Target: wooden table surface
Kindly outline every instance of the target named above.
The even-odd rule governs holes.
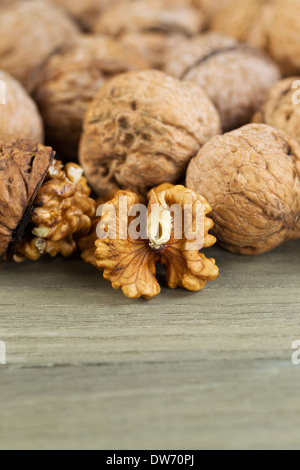
[[[213,247],[209,253],[215,257],[221,270],[220,278],[200,293],[193,294],[182,290],[173,291],[163,288],[162,294],[152,301],[129,301],[119,291],[115,292],[96,270],[78,260],[44,259],[39,262],[8,266],[0,271],[0,340],[5,341],[7,350],[7,365],[0,365],[0,449],[199,449],[232,449],[277,448],[300,449],[300,367],[292,364],[292,343],[300,338],[300,291],[299,287],[300,243],[294,242],[266,255],[254,258],[239,257]]]

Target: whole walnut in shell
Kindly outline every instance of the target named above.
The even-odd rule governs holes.
[[[246,42],[255,47],[261,48],[268,52],[273,59],[278,63],[284,76],[294,74],[300,71],[300,4],[299,0],[287,0],[283,1],[279,0],[231,0],[221,9],[216,12],[211,25],[212,29]]]
[[[253,117],[253,122],[266,124],[272,126],[285,132],[295,139],[296,139],[299,145],[300,143],[300,77],[291,77],[278,82],[274,87],[272,87],[260,111]]]
[[[51,148],[38,144],[31,140],[7,136],[1,136],[0,141],[0,263],[14,257],[17,262],[26,259],[36,260],[44,254],[55,256],[59,253],[65,256],[71,256],[77,248],[75,237],[87,235],[91,226],[91,220],[95,212],[95,203],[89,196],[91,191],[82,175],[83,171],[78,165],[69,163],[65,168],[54,159],[55,153]]]
[[[52,0],[56,3],[65,8],[68,13],[72,15],[85,31],[90,31],[97,20],[99,16],[105,9],[109,7],[118,0]]]
[[[37,67],[57,48],[73,40],[77,35],[79,30],[69,17],[59,8],[45,0],[12,0],[0,5],[0,58],[1,68],[10,73],[22,82],[29,90],[31,86],[31,77]]]
[[[150,70],[119,75],[107,83],[101,88],[89,109],[85,121],[80,147],[80,161],[93,188],[99,195],[105,196],[117,188],[129,189],[145,196],[149,189],[164,182],[176,183],[184,176],[188,163],[209,139],[220,132],[220,121],[216,109],[199,86],[188,82],[181,82],[158,71]]]
[[[259,51],[238,43],[233,39],[212,32],[184,41],[171,51],[166,62],[165,72],[179,79],[193,81],[201,86],[215,105],[220,114],[223,130],[228,131],[250,122],[254,113],[262,104],[270,87],[280,79],[280,72],[277,66],[269,58]]]
[[[0,96],[3,100],[0,106],[0,134],[17,135],[24,138],[35,140],[38,142],[43,142],[43,127],[42,120],[36,105],[21,84],[7,73],[0,71],[0,81],[2,85],[3,96]]]
[[[47,140],[51,146],[57,149],[64,159],[78,160],[78,147],[84,119],[88,107],[98,91],[107,80],[121,73],[128,71],[148,68],[147,62],[139,55],[110,38],[97,36],[80,36],[73,44],[64,48],[50,58],[40,70],[34,85],[33,95],[38,104],[44,120]]]
[[[202,28],[204,24],[204,15],[188,1],[182,0],[142,0],[130,1],[120,1],[104,12],[99,18],[94,27],[94,32],[112,36],[135,48],[139,52],[143,52],[153,68],[163,67],[164,62],[164,55],[174,43],[179,42],[182,38],[191,36],[197,34]]]
[[[213,219],[215,223],[215,233],[220,244],[225,248],[236,253],[251,255],[267,252],[287,241],[300,238],[300,148],[295,140],[283,133],[269,126],[258,124],[250,124],[242,128],[212,139],[202,148],[195,159],[190,163],[187,174],[187,187],[203,194],[213,208]]]

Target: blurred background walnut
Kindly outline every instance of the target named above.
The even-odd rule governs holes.
[[[291,77],[280,81],[272,87],[261,109],[253,118],[253,122],[262,123],[270,125],[285,132],[295,139],[300,145],[300,77]]]
[[[225,3],[224,7],[216,11],[211,23],[211,28],[226,35],[235,37],[237,40],[244,41],[255,47],[261,48],[268,52],[280,67],[284,76],[300,73],[300,4],[299,0],[242,0],[232,0]]]
[[[137,52],[142,52],[153,68],[162,68],[164,64],[164,54],[174,43],[179,42],[182,38],[192,36],[200,32],[204,24],[204,15],[188,1],[184,0],[124,0],[118,2],[110,8],[105,11],[99,18],[94,27],[94,32],[109,35],[118,39],[126,44],[136,48]]]
[[[36,105],[27,92],[20,83],[8,74],[0,70],[0,80],[5,86],[2,91],[0,98],[4,98],[5,104],[4,102],[0,104],[0,134],[17,135],[24,138],[32,139],[41,143],[43,142],[43,125],[42,120]]]
[[[111,7],[115,3],[122,0],[51,0],[55,3],[58,4],[64,8],[80,25],[84,31],[91,31],[95,23],[100,15],[106,8]]]
[[[300,238],[300,148],[297,142],[284,133],[269,126],[258,124],[251,124],[222,136],[214,137],[201,149],[196,158],[191,161],[187,173],[187,187],[201,193],[206,198],[213,208],[212,217],[215,223],[214,233],[223,247],[233,252],[248,255],[254,255],[270,251],[286,241]]]
[[[86,36],[80,35],[73,45],[67,46],[48,60],[37,76],[33,91],[33,95],[38,104],[44,120],[45,125],[47,142],[59,152],[62,159],[66,160],[70,159],[76,161],[78,157],[78,147],[84,118],[89,105],[100,88],[107,80],[123,72],[148,68],[147,62],[138,54],[123,46],[110,38],[98,36]]]
[[[189,161],[210,138],[221,132],[219,115],[210,100],[198,85],[187,82],[181,82],[158,71],[149,71],[133,72],[117,76],[102,87],[90,107],[86,116],[80,148],[80,161],[93,188],[99,195],[104,196],[119,187],[132,190],[145,196],[150,188],[165,182],[178,182],[183,177]]]
[[[277,66],[269,58],[259,51],[238,43],[234,39],[228,38],[217,33],[212,32],[182,42],[169,53],[165,68],[165,72],[179,79],[192,81],[198,84],[204,89],[219,111],[224,131],[228,131],[250,122],[255,111],[259,109],[270,87],[280,79],[280,72]]]
[[[45,0],[11,0],[7,2],[0,3],[0,58],[1,68],[10,73],[22,82],[29,90],[31,86],[31,77],[35,70],[55,49],[64,44],[73,40],[76,36],[78,32],[78,28],[67,15],[64,14],[63,10]]]

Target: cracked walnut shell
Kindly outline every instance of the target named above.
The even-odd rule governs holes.
[[[280,81],[272,87],[268,94],[264,103],[259,112],[257,112],[253,118],[253,122],[267,124],[285,132],[296,140],[300,146],[300,95],[299,91],[300,83],[300,77],[291,77]]]
[[[270,87],[276,83],[281,77],[278,67],[264,54],[243,44],[239,44],[233,39],[225,37],[217,33],[211,32],[206,34],[184,41],[171,51],[166,62],[165,72],[179,79],[191,81],[201,86],[218,110],[220,114],[223,130],[228,131],[239,127],[250,122],[254,112],[258,110],[263,102]]]
[[[1,68],[17,78],[27,89],[31,90],[31,84],[32,76],[37,68],[46,60],[51,53],[59,47],[73,40],[77,35],[79,30],[69,17],[62,10],[46,0],[11,0],[0,5],[0,56]]]
[[[295,74],[300,71],[300,4],[299,0],[287,0],[283,1],[279,0],[230,0],[224,7],[217,11],[212,20],[211,25],[212,29],[233,37],[240,41],[245,42],[255,47],[265,50],[275,61],[279,65],[284,76]]]
[[[54,159],[55,154],[52,149],[38,144],[33,141],[11,137],[1,137],[0,142],[0,261],[10,260],[14,255],[16,262],[25,259],[38,259],[42,254],[49,253],[52,257],[61,252],[64,256],[70,256],[77,248],[74,236],[87,234],[90,228],[95,209],[95,202],[89,198],[90,190],[85,180],[82,176],[83,171],[77,164],[68,164],[65,168]]]
[[[162,68],[164,64],[164,58],[165,54],[173,44],[178,43],[184,38],[192,36],[198,33],[202,30],[204,23],[204,15],[188,1],[182,0],[147,0],[125,1],[123,0],[116,3],[110,8],[105,11],[99,18],[94,27],[94,32],[111,36],[129,45],[134,48],[140,53],[142,52],[153,68]]]
[[[42,120],[36,105],[27,92],[20,83],[8,74],[0,70],[0,82],[4,84],[3,95],[0,91],[0,134],[13,135],[17,135],[23,138],[31,139],[41,143],[43,142],[43,125]]]
[[[287,241],[300,238],[300,149],[297,142],[284,133],[269,126],[258,124],[251,124],[222,136],[213,138],[201,149],[196,158],[191,161],[187,174],[187,187],[201,193],[213,207],[214,232],[223,247],[233,252],[248,255],[253,255],[267,252]]]
[[[80,242],[84,260],[93,264],[104,273],[104,278],[110,281],[114,289],[121,289],[128,298],[140,298],[151,299],[160,293],[160,287],[156,279],[156,263],[159,262],[165,266],[168,286],[173,289],[181,287],[191,291],[201,291],[209,281],[213,281],[218,277],[219,272],[214,259],[207,259],[199,250],[213,245],[216,241],[215,237],[209,234],[209,230],[213,227],[213,221],[206,216],[212,210],[204,198],[196,193],[181,186],[174,186],[167,184],[150,191],[148,209],[143,219],[139,221],[142,233],[144,228],[146,233],[142,236],[132,238],[129,226],[135,219],[131,214],[131,210],[138,205],[138,195],[129,191],[119,191],[111,201],[104,205],[100,225],[107,237],[98,239],[94,232]],[[185,205],[189,205],[191,217],[188,222],[192,231],[192,237],[188,236],[188,231],[183,222]],[[121,227],[125,208],[121,198],[126,201],[126,216],[128,213],[128,222],[125,229]],[[180,208],[179,216],[180,222],[177,228],[175,222],[175,212]],[[122,233],[123,237],[115,237],[115,228],[117,233]],[[198,211],[201,207],[200,218]],[[114,214],[118,215],[114,221]],[[92,247],[94,241],[96,249]]]
[[[188,82],[181,82],[158,71],[149,70],[120,75],[107,83],[101,88],[89,109],[85,121],[80,147],[80,162],[93,189],[101,196],[105,196],[117,188],[129,189],[145,197],[149,189],[164,182],[176,183],[184,176],[188,163],[209,139],[220,132],[220,121],[216,109],[199,86]]]
[[[73,161],[78,159],[78,149],[84,118],[88,108],[94,97],[103,84],[114,76],[128,71],[148,68],[148,64],[141,56],[111,39],[106,37],[81,35],[73,44],[62,49],[56,54],[52,55],[39,72],[34,85],[33,96],[38,104],[44,120],[47,140],[60,154],[64,160],[68,159]]]

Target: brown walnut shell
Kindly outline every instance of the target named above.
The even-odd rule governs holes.
[[[49,59],[39,73],[34,88],[33,95],[38,104],[44,120],[47,140],[60,154],[62,159],[76,161],[78,157],[78,147],[84,119],[87,109],[97,92],[106,81],[118,74],[128,71],[148,68],[148,63],[139,55],[110,38],[97,36],[81,36],[71,45],[66,47]]]
[[[201,86],[215,105],[220,113],[223,130],[228,131],[249,123],[254,113],[262,104],[270,87],[276,83],[281,77],[279,69],[269,58],[259,51],[238,43],[233,39],[225,37],[217,33],[212,32],[183,42],[170,52],[166,65],[165,72],[179,79],[193,81]]]
[[[260,111],[253,117],[253,122],[266,124],[272,126],[285,132],[295,139],[300,145],[300,77],[291,77],[278,82],[274,87],[272,87]]]
[[[0,5],[0,58],[1,68],[8,72],[22,82],[28,90],[31,88],[31,77],[37,67],[41,65],[52,52],[57,48],[73,40],[77,35],[79,30],[69,17],[59,8],[45,0],[12,0]]]
[[[181,82],[158,71],[149,71],[133,72],[121,75],[111,80],[100,89],[86,116],[80,148],[80,162],[93,189],[101,196],[105,196],[117,188],[129,189],[145,196],[149,189],[164,182],[176,183],[183,177],[189,162],[209,139],[220,132],[220,121],[217,111],[200,87],[188,82]]]
[[[35,198],[47,174],[49,168],[54,158],[54,153],[52,149],[38,144],[30,140],[24,140],[14,137],[0,137],[0,260],[1,262],[13,256],[16,247],[21,240],[26,227],[30,221],[32,205]]]
[[[101,13],[107,8],[111,6],[114,2],[119,0],[52,0],[56,3],[63,7],[81,26],[85,31],[90,31],[94,25],[98,18]]]
[[[3,86],[3,94],[0,98],[4,98],[3,102],[0,105],[0,134],[15,135],[19,136],[19,137],[31,139],[41,143],[43,142],[43,125],[42,120],[36,105],[27,92],[20,83],[8,74],[0,70],[0,81]]]
[[[224,7],[217,11],[212,21],[212,29],[233,37],[241,41],[246,42],[255,47],[263,49],[275,60],[280,67],[284,76],[300,73],[300,4],[299,0],[232,0],[224,5]]]
[[[169,50],[171,38],[178,41],[183,38],[192,36],[200,32],[204,25],[204,15],[188,1],[180,0],[137,0],[135,1],[120,1],[104,12],[99,18],[94,28],[94,32],[109,35],[135,47],[137,51],[143,51],[147,59],[153,68],[162,67],[164,63],[164,54]]]
[[[212,138],[200,151],[195,159],[190,163],[187,174],[187,187],[203,194],[213,208],[213,219],[215,223],[214,233],[223,247],[233,252],[242,254],[251,255],[267,252],[290,240],[300,238],[300,148],[295,140],[291,139],[288,135],[269,126],[258,124],[251,124],[222,136]]]

